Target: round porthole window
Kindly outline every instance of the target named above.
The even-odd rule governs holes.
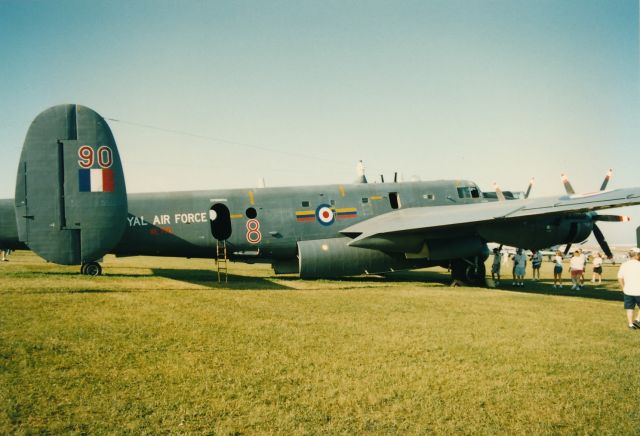
[[[250,219],[253,219],[257,217],[257,212],[255,208],[251,207],[246,209],[246,217]]]

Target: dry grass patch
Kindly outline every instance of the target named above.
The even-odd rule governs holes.
[[[11,262],[0,265],[0,432],[269,433],[603,433],[634,434],[640,426],[636,403],[640,381],[637,375],[639,332],[626,331],[620,293],[615,289],[615,267],[605,267],[605,286],[581,292],[553,289],[548,281],[527,284],[523,291],[444,287],[448,277],[440,270],[400,274],[394,279],[371,278],[336,281],[305,281],[274,277],[267,266],[232,265],[229,285],[218,286],[211,261],[149,258],[105,259],[105,276],[92,278],[76,275],[77,268],[50,265],[27,252],[16,252]],[[543,276],[550,277],[550,267],[545,263]]]

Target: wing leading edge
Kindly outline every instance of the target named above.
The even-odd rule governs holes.
[[[402,251],[419,250],[422,245],[420,238],[413,243],[409,243],[418,236],[424,238],[434,237],[441,238],[463,236],[473,234],[478,227],[489,224],[509,226],[514,223],[546,218],[551,219],[606,209],[640,204],[640,188],[626,188],[594,193],[532,199],[439,206],[413,208],[394,211],[361,222],[340,231],[345,235],[354,239],[348,244],[357,247],[372,247],[372,241],[386,240],[389,246],[399,243]]]

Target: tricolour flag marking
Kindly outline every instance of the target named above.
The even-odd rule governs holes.
[[[113,171],[110,169],[79,169],[79,192],[114,192],[114,184]]]

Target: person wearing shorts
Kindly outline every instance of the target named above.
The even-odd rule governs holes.
[[[518,248],[516,254],[514,257],[514,276],[515,282],[514,280],[515,286],[522,287],[525,273],[526,269],[526,263],[527,257],[524,253],[522,249]]]
[[[531,259],[533,272],[532,270],[533,277],[533,280],[540,280],[540,270],[543,258],[541,252],[538,250],[533,252]]]
[[[559,287],[557,288],[562,288],[562,283],[563,261],[563,253],[558,249],[554,258],[554,268],[553,272],[554,276],[554,285],[553,283],[554,288]]]
[[[571,280],[573,284],[571,290],[581,290],[581,280],[583,273],[584,263],[584,259],[579,250],[576,250],[573,256],[570,261]]]
[[[492,264],[491,275],[492,273],[492,278],[495,282],[496,285],[499,285],[500,276],[501,260],[502,256],[499,249],[494,247],[493,251],[494,255],[494,259]],[[497,281],[496,279],[497,276]]]
[[[640,329],[640,310],[639,310],[635,320],[633,316],[636,306],[640,309],[640,253],[640,249],[633,247],[629,253],[629,260],[622,264],[617,275],[619,284],[623,291],[624,297],[624,307],[626,314],[629,329],[635,330]]]
[[[598,251],[594,256],[592,263],[593,265],[593,275],[591,281],[592,283],[596,283],[596,279],[598,284],[601,284],[602,280],[602,269],[603,259],[600,253]]]

